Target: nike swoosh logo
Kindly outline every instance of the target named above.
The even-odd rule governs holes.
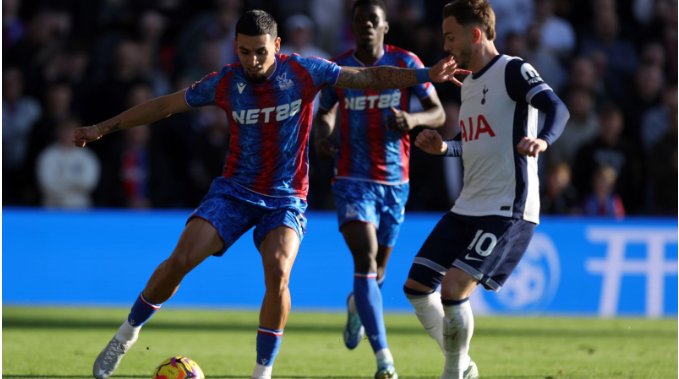
[[[472,257],[471,257],[468,252],[465,256],[465,259],[470,260],[478,261],[482,262],[483,260],[483,259]]]

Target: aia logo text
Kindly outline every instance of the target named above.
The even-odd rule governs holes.
[[[495,137],[495,133],[491,126],[486,119],[483,114],[479,114],[475,120],[470,116],[466,121],[461,118],[460,123],[461,137],[463,141],[467,142],[469,141],[478,140],[482,134],[486,134],[490,137]]]

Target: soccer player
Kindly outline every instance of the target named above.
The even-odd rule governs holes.
[[[265,276],[265,293],[260,313],[256,347],[258,359],[251,378],[270,378],[274,361],[278,352],[290,308],[289,277],[305,228],[306,197],[308,188],[308,140],[314,95],[328,84],[343,88],[403,88],[430,81],[452,80],[457,68],[451,58],[443,59],[430,69],[407,69],[395,67],[357,68],[343,67],[319,58],[279,55],[281,41],[277,34],[277,24],[270,14],[260,10],[251,10],[241,15],[236,25],[236,44],[239,62],[225,66],[218,72],[210,74],[186,89],[142,103],[96,125],[78,128],[74,133],[74,143],[79,147],[95,141],[110,133],[145,124],[200,106],[217,105],[226,112],[231,128],[230,150],[221,176],[215,179],[198,208],[191,214],[172,254],[158,266],[133,305],[127,319],[96,359],[93,368],[93,376],[99,379],[111,377],[124,355],[136,341],[142,325],[174,294],[185,275],[211,255],[220,256],[243,234],[253,226],[255,243],[261,255]]]
[[[435,131],[423,131],[414,143],[428,153],[462,157],[464,175],[462,191],[451,210],[443,216],[428,237],[414,259],[404,290],[424,328],[443,350],[445,361],[442,379],[478,378],[478,368],[468,355],[474,327],[474,321],[469,299],[479,283],[488,290],[498,291],[521,259],[539,221],[539,187],[537,171],[537,157],[560,136],[569,116],[566,107],[531,65],[518,58],[499,54],[494,45],[495,29],[495,15],[487,0],[457,0],[446,5],[443,10],[443,25],[444,48],[460,66],[473,72],[463,80],[459,118],[461,133],[452,141],[443,141]],[[544,126],[538,131],[538,111],[544,113]],[[435,291],[440,284],[440,295]]]
[[[317,152],[324,155],[336,155],[334,180],[332,185],[340,230],[353,257],[354,267],[353,291],[347,298],[348,317],[343,336],[347,349],[355,349],[366,331],[377,362],[376,378],[398,378],[388,345],[383,315],[383,302],[380,289],[385,277],[385,269],[399,232],[409,191],[410,130],[419,125],[442,126],[445,117],[441,103],[431,82],[408,88],[377,91],[327,87],[322,90],[319,111],[316,117],[314,138]],[[387,65],[415,68],[424,67],[419,58],[411,52],[383,43],[389,27],[386,17],[386,4],[381,0],[357,0],[352,6],[352,29],[357,46],[333,60],[341,66],[365,67]],[[338,111],[340,120],[339,137],[339,150],[328,140],[334,128]],[[409,113],[410,101],[415,94],[424,108],[423,112]]]

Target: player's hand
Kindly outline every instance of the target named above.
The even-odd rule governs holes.
[[[423,129],[417,136],[415,141],[415,145],[422,150],[430,154],[435,155],[443,155],[447,150],[447,145],[443,140],[439,133],[434,130],[428,129]]]
[[[521,141],[517,145],[517,149],[520,154],[532,157],[536,157],[542,152],[546,150],[548,146],[547,142],[539,138],[523,137]]]
[[[335,157],[338,150],[336,146],[327,138],[323,138],[315,140],[315,146],[316,154],[320,157],[326,159],[332,159]]]
[[[455,75],[466,75],[471,74],[471,70],[462,69],[457,67],[457,63],[453,57],[449,56],[441,60],[431,67],[429,71],[429,75],[433,82],[438,83],[450,81],[459,86],[462,86],[462,82],[455,77]]]
[[[77,128],[74,132],[73,137],[73,141],[76,147],[85,147],[88,143],[102,139],[103,135],[100,130],[96,125],[92,125],[94,126],[89,126]]]
[[[387,118],[385,124],[387,129],[396,131],[407,132],[411,130],[415,125],[413,125],[413,117],[409,113],[391,106],[391,114]]]

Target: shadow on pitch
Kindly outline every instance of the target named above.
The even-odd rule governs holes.
[[[474,332],[475,336],[512,337],[549,337],[572,338],[619,338],[625,336],[630,337],[661,338],[676,337],[663,330],[634,329],[630,330],[610,329],[590,330],[527,328],[487,328],[479,327]],[[77,320],[65,318],[57,318],[43,319],[36,317],[3,317],[2,322],[3,329],[82,329],[117,329],[121,323],[103,320]],[[183,330],[196,331],[237,332],[250,331],[257,328],[256,322],[252,323],[227,321],[221,322],[202,322],[198,323],[184,322],[176,322],[157,320],[146,325],[147,330]],[[286,332],[302,332],[326,334],[336,334],[343,329],[344,325],[335,323],[321,324],[305,324],[291,323],[286,326]],[[388,327],[389,334],[412,335],[420,335],[424,333],[421,327],[415,323],[411,326],[393,325]]]

